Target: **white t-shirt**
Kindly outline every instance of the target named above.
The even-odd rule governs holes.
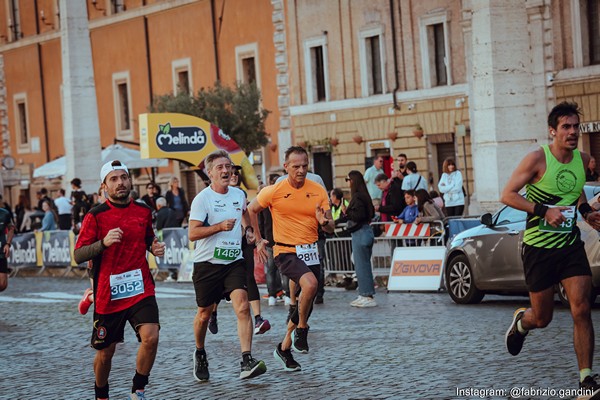
[[[236,219],[234,227],[231,231],[222,231],[206,238],[197,240],[195,244],[194,262],[209,262],[215,264],[229,264],[237,260],[243,259],[241,244],[242,238],[242,229],[241,225],[242,215],[246,208],[246,199],[243,191],[235,187],[229,187],[226,194],[217,193],[209,186],[198,194],[191,203],[189,220],[203,221],[203,226],[212,226],[228,219]]]
[[[54,200],[54,204],[56,205],[58,212],[59,215],[67,214],[71,214],[72,206],[70,202],[66,197],[62,196],[60,197],[59,197]]]

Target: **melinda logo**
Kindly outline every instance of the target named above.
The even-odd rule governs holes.
[[[191,151],[200,151],[206,144],[206,134],[200,127],[171,127],[170,123],[163,125],[159,125],[159,132],[156,137],[156,142],[160,150],[168,152]]]
[[[441,264],[440,260],[413,260],[409,261],[394,261],[393,267],[392,276],[439,276],[441,269]]]

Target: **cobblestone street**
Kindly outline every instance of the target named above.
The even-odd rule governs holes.
[[[457,306],[446,293],[387,293],[380,288],[376,296],[379,308],[357,309],[348,306],[357,294],[341,289],[327,288],[324,305],[316,305],[310,321],[310,354],[296,354],[295,358],[302,366],[302,372],[285,373],[271,354],[283,335],[287,308],[282,305],[270,307],[263,301],[262,315],[271,321],[272,330],[254,338],[253,356],[265,360],[268,370],[265,375],[250,381],[238,380],[240,353],[233,309],[223,302],[219,309],[219,334],[208,334],[206,347],[210,365],[211,381],[202,385],[192,377],[192,353],[194,349],[192,322],[196,310],[192,284],[156,282],[162,327],[158,354],[147,391],[149,399],[428,399],[509,398],[512,387],[536,388],[557,390],[555,395],[524,396],[520,398],[560,398],[560,389],[576,389],[578,374],[572,343],[572,323],[568,310],[558,303],[553,321],[547,329],[530,333],[520,356],[511,357],[504,348],[504,334],[515,308],[529,304],[526,298],[489,296],[478,306]],[[8,289],[0,295],[0,399],[71,398],[93,399],[93,378],[92,367],[93,351],[88,345],[91,329],[91,313],[82,317],[77,311],[77,304],[88,280],[39,277],[10,278]],[[130,389],[138,345],[132,330],[127,326],[125,343],[118,346],[110,381],[112,399],[125,399]],[[495,395],[480,396],[478,392],[465,392],[460,389],[496,389]],[[599,309],[597,304],[593,311],[596,330],[600,329]],[[598,351],[595,357],[596,373],[600,365]]]

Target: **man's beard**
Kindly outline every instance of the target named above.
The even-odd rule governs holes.
[[[127,199],[130,195],[131,190],[129,189],[128,189],[124,192],[120,191],[123,189],[117,189],[117,191],[110,196],[112,199],[119,200],[123,200]]]

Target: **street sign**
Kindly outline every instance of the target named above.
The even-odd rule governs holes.
[[[6,186],[10,187],[15,186],[19,184],[21,180],[21,171],[19,170],[1,170],[0,173],[4,186]]]

